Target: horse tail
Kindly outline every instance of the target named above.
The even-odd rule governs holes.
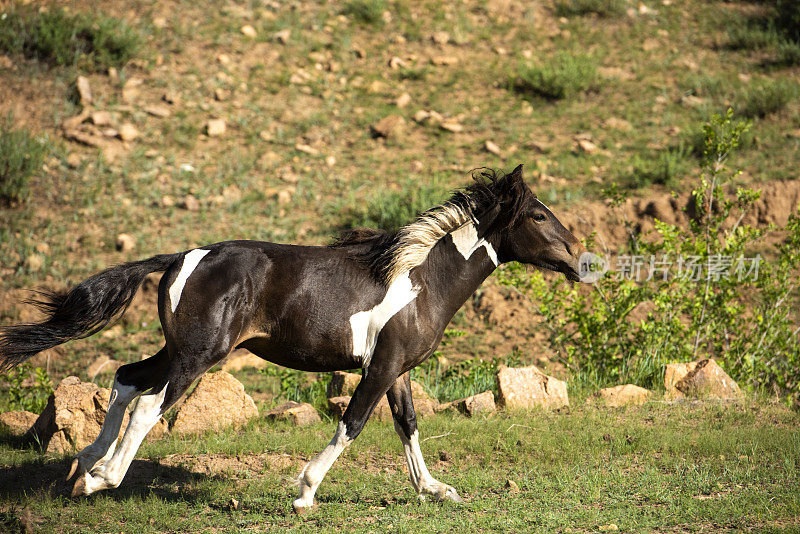
[[[38,291],[38,297],[27,301],[48,315],[41,323],[16,325],[0,328],[0,372],[5,372],[40,352],[71,340],[88,337],[100,331],[126,311],[146,276],[151,273],[165,270],[183,255],[183,253],[159,255],[143,260],[121,264],[107,269],[85,280],[68,291]]]

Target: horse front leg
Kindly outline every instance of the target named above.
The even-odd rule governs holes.
[[[322,452],[308,463],[298,477],[299,488],[299,497],[293,501],[293,507],[296,513],[303,513],[312,508],[314,504],[314,497],[318,487],[336,460],[360,433],[369,417],[381,398],[397,377],[397,371],[390,367],[379,369],[377,365],[367,369],[361,381],[357,387],[332,439]]]
[[[410,374],[406,373],[399,377],[387,392],[387,396],[394,420],[395,429],[403,444],[405,457],[407,462],[410,480],[420,499],[424,500],[428,495],[438,500],[448,500],[459,503],[464,501],[454,488],[435,479],[427,469],[420,447],[416,416],[413,404],[410,382]]]

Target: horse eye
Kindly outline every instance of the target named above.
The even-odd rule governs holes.
[[[535,213],[532,217],[534,221],[539,222],[544,222],[546,219],[546,215],[541,212],[537,212],[539,213]]]

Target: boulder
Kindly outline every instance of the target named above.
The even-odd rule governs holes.
[[[101,430],[107,411],[111,392],[110,388],[102,388],[92,382],[81,382],[78,377],[68,376],[62,380],[48,400],[48,403],[31,428],[30,433],[42,446],[45,451],[55,453],[74,452],[82,449],[94,441]],[[164,435],[166,424],[162,418],[147,436],[147,440],[158,439]],[[128,426],[129,416],[126,411],[121,428],[121,433]]]
[[[472,416],[483,413],[495,413],[497,410],[492,391],[487,391],[482,393],[458,400],[440,404],[437,411],[457,411],[471,417]]]
[[[16,437],[22,437],[26,435],[38,418],[37,414],[27,411],[12,411],[0,414],[0,429],[10,435]]]
[[[268,362],[262,358],[244,349],[238,349],[231,354],[231,355],[223,365],[222,370],[230,372],[233,371],[239,371],[246,368],[263,369],[267,367]]]
[[[338,396],[328,399],[328,404],[331,414],[341,419],[347,408],[351,399],[351,396]],[[369,420],[392,421],[392,413],[385,395],[380,401],[371,415]]]
[[[305,426],[320,422],[321,420],[317,411],[311,404],[289,401],[282,405],[271,410],[266,413],[266,417],[270,420],[275,421],[288,421],[297,426]]]
[[[630,404],[637,405],[644,404],[652,393],[648,390],[632,384],[626,384],[602,389],[587,399],[591,402],[596,402],[609,407],[618,407]]]
[[[567,387],[565,382],[544,374],[535,366],[516,368],[501,366],[498,371],[497,376],[499,388],[499,402],[508,409],[527,409],[537,406],[554,409],[569,405]]]
[[[327,395],[329,399],[337,397],[352,396],[361,379],[361,375],[355,373],[351,373],[337,371],[333,375],[327,389]],[[416,414],[423,417],[433,415],[435,410],[438,406],[438,402],[429,396],[422,385],[412,379],[411,384],[412,396]],[[384,397],[376,408],[376,413],[384,402],[388,410],[388,401]]]
[[[371,128],[372,135],[376,138],[381,137],[385,138],[396,137],[403,129],[405,121],[401,116],[392,114],[385,117],[372,125]]]
[[[124,363],[108,358],[110,357],[104,355],[99,357],[95,360],[87,367],[86,372],[87,376],[92,379],[99,375],[114,374]]]
[[[209,430],[222,430],[231,426],[236,427],[243,425],[251,418],[258,415],[258,410],[252,398],[245,392],[242,384],[226,371],[221,371],[214,373],[209,373],[202,377],[194,390],[186,399],[179,408],[172,426],[171,430],[181,435],[200,433]]]
[[[743,394],[737,383],[718,365],[714,359],[705,359],[695,363],[694,368],[675,383],[676,390],[688,397],[727,400],[741,398]]]
[[[689,372],[693,371],[696,366],[697,362],[688,362],[686,363],[673,363],[667,364],[665,371],[665,397],[669,399],[681,398],[685,395],[676,388],[676,384],[686,376]]]

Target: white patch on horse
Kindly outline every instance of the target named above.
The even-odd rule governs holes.
[[[370,310],[359,312],[350,317],[351,328],[353,335],[353,355],[362,358],[364,369],[368,366],[376,345],[379,333],[388,321],[397,313],[417,297],[419,289],[414,287],[407,272],[397,277],[391,284],[383,300]]]
[[[403,443],[404,449],[404,453],[407,463],[410,480],[420,499],[424,499],[428,494],[439,500],[451,500],[455,502],[461,502],[461,498],[454,488],[436,480],[429,472],[423,458],[419,442],[418,431],[414,431],[410,438],[405,437],[407,436],[395,421],[395,429]]]
[[[456,229],[449,234],[458,250],[464,258],[468,260],[475,251],[482,247],[485,247],[487,254],[497,267],[498,261],[496,252],[491,244],[483,238],[478,238],[477,229],[474,223],[470,222]]]
[[[196,249],[189,252],[184,256],[181,270],[169,290],[169,294],[171,305],[171,311],[175,312],[181,297],[182,291],[189,277],[195,269],[203,257],[210,252],[210,250]]]
[[[347,437],[345,424],[340,421],[334,436],[322,452],[309,462],[305,467],[298,478],[300,489],[300,495],[293,503],[294,510],[307,509],[313,505],[316,490],[335,461],[352,441]]]
[[[99,490],[117,487],[122,481],[140,445],[148,433],[161,417],[161,410],[166,394],[169,382],[159,392],[140,396],[133,411],[127,428],[120,444],[109,459],[103,463],[99,463],[92,471],[85,474],[83,482],[83,493],[87,495]]]

